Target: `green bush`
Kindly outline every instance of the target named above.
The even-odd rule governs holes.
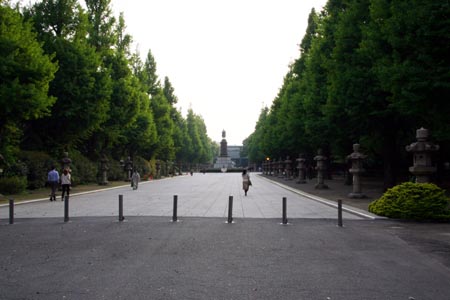
[[[120,162],[115,160],[109,159],[108,164],[108,171],[107,173],[109,182],[110,181],[123,181],[125,178],[125,174],[123,166],[120,165]]]
[[[50,170],[52,165],[57,166],[58,168],[58,163],[52,158],[47,154],[43,152],[33,151],[21,151],[20,156],[21,160],[27,165],[28,169],[27,177],[28,185],[28,189],[36,189],[44,187],[46,183],[48,171]]]
[[[97,182],[97,165],[79,153],[74,151],[73,151],[68,154],[72,161],[71,168],[72,185],[80,184],[84,184]]]
[[[22,176],[13,176],[11,177],[1,177],[0,180],[0,193],[8,195],[11,194],[17,194],[22,192],[26,189],[27,185],[27,181],[26,177]]]
[[[141,177],[142,180],[147,179],[151,172],[151,167],[150,162],[143,158],[139,156],[136,156],[133,161],[134,168],[136,168],[141,176]]]
[[[376,200],[369,205],[369,211],[378,215],[385,216],[391,218],[419,220],[450,220],[450,200],[446,196],[444,190],[431,183],[417,183],[405,182],[386,191],[381,198]]]

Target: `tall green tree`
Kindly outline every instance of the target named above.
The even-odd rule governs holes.
[[[48,95],[49,83],[53,80],[57,67],[57,63],[52,61],[54,55],[48,55],[44,53],[30,22],[25,21],[18,11],[4,4],[0,4],[0,63],[1,67],[0,78],[0,153],[8,160],[12,159],[22,137],[23,122],[48,116],[56,98]]]
[[[90,136],[106,119],[108,110],[109,90],[107,77],[99,69],[101,65],[100,57],[96,53],[94,48],[88,44],[87,39],[88,20],[84,10],[75,0],[56,0],[36,3],[27,13],[33,20],[40,39],[44,42],[43,46],[47,53],[55,53],[55,58],[59,63],[59,69],[50,85],[49,93],[58,99],[53,107],[49,117],[31,123],[28,129],[28,142],[26,147],[38,147],[52,149],[71,148]]]

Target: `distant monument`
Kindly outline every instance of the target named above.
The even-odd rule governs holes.
[[[226,172],[227,168],[231,168],[233,166],[231,158],[228,155],[227,147],[226,134],[225,130],[223,130],[222,133],[222,139],[220,145],[220,154],[218,158],[217,156],[216,162],[214,165],[215,170],[216,169],[220,169],[224,172]]]

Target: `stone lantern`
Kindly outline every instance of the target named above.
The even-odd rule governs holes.
[[[107,172],[109,168],[108,165],[108,160],[106,156],[106,155],[103,154],[100,160],[100,166],[101,178],[99,184],[100,185],[108,185]]]
[[[268,175],[271,176],[273,175],[273,164],[274,164],[273,160],[271,161],[269,161],[268,170]]]
[[[299,157],[296,159],[297,165],[296,169],[297,168],[299,173],[297,183],[301,184],[306,183],[306,159],[304,158],[304,154],[299,154]]]
[[[274,159],[272,163],[272,176],[277,176],[278,172],[278,163],[276,159]]]
[[[157,160],[156,163],[156,178],[159,179],[160,177],[161,164],[159,160]]]
[[[285,179],[287,180],[291,180],[292,178],[292,160],[290,160],[290,156],[287,156],[285,162],[284,160],[285,170]]]
[[[72,162],[70,158],[68,156],[68,152],[64,152],[63,155],[63,157],[60,162],[61,162],[61,166],[62,170],[66,169],[70,171],[71,162]]]
[[[283,177],[284,167],[284,162],[280,156],[280,159],[278,161],[278,178],[282,178]]]
[[[351,161],[352,165],[349,171],[353,176],[353,192],[348,195],[351,198],[365,198],[366,196],[362,193],[361,180],[360,175],[365,171],[363,168],[363,161],[367,156],[359,152],[360,146],[359,144],[353,144],[353,153],[347,156],[347,161]]]
[[[425,183],[430,182],[430,175],[436,172],[436,167],[432,165],[431,158],[431,153],[439,150],[439,146],[427,141],[429,136],[429,131],[422,127],[416,131],[417,142],[415,142],[410,145],[406,146],[406,151],[413,153],[413,166],[409,168],[409,171],[416,177],[415,182],[420,183]]]
[[[125,181],[131,181],[132,171],[133,167],[133,163],[129,155],[127,158],[127,159],[124,164],[124,170],[126,175]]]
[[[328,189],[328,187],[324,182],[324,175],[326,170],[326,166],[325,162],[328,158],[322,155],[322,149],[318,149],[318,155],[314,157],[315,162],[316,160],[317,179],[317,183],[315,186],[316,189]]]

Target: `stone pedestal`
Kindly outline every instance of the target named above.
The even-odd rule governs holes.
[[[348,170],[353,176],[353,191],[347,197],[354,198],[365,198],[366,196],[362,193],[361,178],[361,174],[365,171],[363,168],[363,160],[367,157],[359,152],[360,146],[359,144],[353,144],[353,153],[346,157],[352,163],[352,167]]]
[[[316,189],[328,189],[328,187],[324,182],[324,177],[326,170],[326,166],[325,162],[328,158],[322,155],[322,151],[320,148],[318,151],[318,155],[314,157],[315,162],[316,160],[317,179],[317,183],[315,186]]]
[[[413,153],[413,166],[408,169],[415,177],[415,182],[420,183],[425,183],[430,182],[430,176],[437,171],[436,167],[432,165],[431,156],[432,152],[438,151],[440,146],[427,141],[429,136],[429,130],[421,128],[416,131],[417,142],[413,143],[410,145],[406,146],[406,151]]]

